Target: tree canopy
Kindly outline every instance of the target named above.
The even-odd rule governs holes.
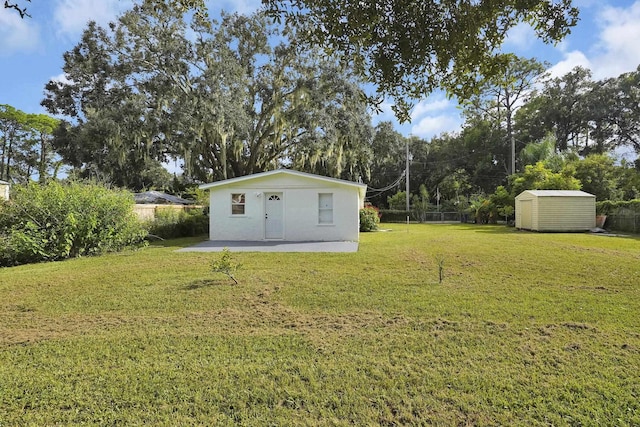
[[[541,88],[533,92],[527,101],[517,113],[515,119],[515,137],[525,144],[542,139],[548,131],[555,135],[557,152],[573,150],[582,155],[593,153],[605,153],[617,148],[631,149],[640,154],[640,65],[636,70],[598,81],[593,81],[590,70],[578,66],[563,76],[543,79]]]
[[[608,198],[636,198],[640,190],[640,162],[620,160],[619,154],[640,153],[640,69],[595,82],[588,69],[578,68],[559,78],[543,75],[544,64],[496,51],[506,31],[522,20],[549,30],[547,41],[562,37],[576,18],[569,1],[452,1],[352,3],[326,0],[267,0],[268,13],[285,21],[300,18],[294,27],[273,22],[266,14],[222,14],[219,20],[209,19],[203,0],[137,0],[134,7],[105,28],[91,22],[74,48],[64,54],[64,78],[48,82],[43,103],[50,113],[65,117],[60,126],[50,117],[24,113],[6,105],[0,107],[0,176],[16,181],[39,177],[42,181],[56,176],[56,167],[64,162],[74,177],[91,177],[136,190],[176,182],[161,165],[166,161],[184,162],[184,184],[228,178],[283,167],[368,183],[372,203],[383,205],[404,186],[408,147],[411,199],[426,210],[439,199],[441,209],[461,211],[474,200],[484,206],[486,194],[504,218],[515,192],[528,186],[580,188]],[[465,123],[460,131],[428,139],[401,136],[388,121],[371,128],[362,76],[370,82],[382,81],[378,95],[387,95],[384,84],[396,84],[396,100],[406,101],[430,88],[443,87],[452,95],[465,94]],[[367,40],[352,25],[377,14],[386,15],[375,22],[362,22],[363,28],[376,29]],[[449,48],[440,37],[468,24],[479,34],[452,34]],[[319,48],[318,33],[334,41]],[[412,62],[422,55],[428,59],[421,67]],[[456,44],[465,43],[478,49],[467,52]],[[385,74],[383,65],[392,67],[397,73]],[[472,63],[479,58],[490,58],[488,62]],[[327,15],[337,20],[322,24]],[[537,22],[545,16],[559,19]],[[418,26],[425,33],[415,37]],[[477,22],[470,18],[477,11]]]
[[[25,182],[37,173],[38,179],[42,182],[57,174],[57,170],[60,165],[54,158],[54,150],[51,144],[54,131],[58,125],[59,120],[43,114],[29,114],[5,104],[0,104],[0,180]]]
[[[346,64],[365,80],[376,85],[377,95],[368,98],[378,107],[386,95],[395,100],[394,110],[400,121],[408,121],[411,102],[443,87],[450,95],[465,99],[478,91],[478,84],[484,79],[502,74],[507,63],[499,51],[510,29],[522,22],[530,24],[540,39],[548,43],[560,41],[578,21],[578,10],[570,0],[463,0],[371,0],[364,2],[345,0],[262,0],[267,12],[278,21],[284,19],[287,24],[304,28],[298,35],[300,40],[324,49],[329,54],[338,54]],[[196,16],[208,17],[204,0],[152,0],[158,10],[171,10],[180,13],[193,9]],[[6,0],[3,7],[15,9],[22,17],[28,16],[25,5]]]
[[[482,79],[503,74],[508,62],[499,51],[508,31],[520,22],[525,22],[533,27],[538,37],[545,42],[556,42],[562,39],[577,22],[579,10],[571,5],[571,0],[476,0],[373,0],[361,2],[346,0],[262,0],[271,15],[292,25],[303,25],[308,30],[300,34],[308,44],[323,47],[327,53],[336,53],[367,81],[376,85],[379,103],[384,95],[394,98],[396,114],[401,121],[407,120],[411,101],[424,96],[436,89],[443,88],[450,94],[466,99],[476,92]]]
[[[370,121],[357,79],[334,59],[321,56],[316,49],[301,49],[295,33],[271,24],[261,13],[248,16],[223,14],[220,22],[208,20],[203,14],[193,14],[188,22],[181,9],[151,1],[142,1],[107,29],[90,22],[78,45],[64,55],[65,81],[52,81],[47,84],[44,105],[51,113],[66,115],[73,123],[58,135],[61,155],[85,173],[97,170],[113,179],[124,179],[120,185],[137,187],[143,183],[133,183],[134,174],[149,162],[177,158],[183,160],[185,175],[199,181],[225,179],[285,166],[350,179],[368,176],[368,143],[371,138]]]

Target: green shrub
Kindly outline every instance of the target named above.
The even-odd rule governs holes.
[[[406,191],[400,191],[395,194],[387,197],[387,203],[390,210],[402,210],[406,208]]]
[[[619,201],[613,201],[607,200],[596,202],[596,210],[597,214],[601,215],[620,214],[624,212],[631,212],[640,213],[640,200],[636,199],[637,200]]]
[[[411,211],[412,215],[417,221],[421,223],[426,221],[428,212],[433,209],[433,205],[429,202],[429,195],[424,184],[421,184],[419,188],[419,195],[412,195]]]
[[[494,216],[495,214],[497,221],[497,215],[505,219],[504,221],[515,220],[515,198],[508,192],[504,186],[498,186],[495,192],[489,196],[489,200],[495,208]]]
[[[54,182],[43,185],[33,182],[25,185],[13,187],[11,200],[4,203],[0,210],[0,265],[5,266],[45,261],[50,261],[120,250],[143,242],[146,231],[133,213],[133,199],[130,193],[117,190],[111,190],[96,184],[73,183],[65,184]]]
[[[380,219],[379,210],[374,207],[370,206],[364,208],[360,210],[360,232],[367,232],[377,230]]]
[[[179,210],[159,207],[156,211],[156,215],[154,220],[148,223],[149,231],[150,234],[166,239],[182,237],[192,237],[202,235],[207,233],[209,228],[209,222],[208,218],[204,213],[203,209],[195,209]]]
[[[387,223],[402,223],[407,221],[407,217],[411,215],[410,211],[403,210],[385,209],[380,209],[381,220]]]

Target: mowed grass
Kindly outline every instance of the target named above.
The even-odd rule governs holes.
[[[0,425],[243,425],[247,426],[436,425],[640,425],[640,239],[631,237],[608,237],[584,234],[536,234],[496,226],[384,224],[391,231],[362,234],[358,254],[233,253],[242,264],[237,285],[222,275],[211,274],[209,264],[219,253],[174,253],[195,240],[175,240],[134,252],[0,270]],[[444,261],[444,282],[438,283],[438,260]]]

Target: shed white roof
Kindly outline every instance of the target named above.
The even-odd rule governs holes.
[[[214,188],[256,179],[279,174],[303,177],[335,184],[357,187],[363,199],[366,192],[367,185],[362,183],[358,183],[350,181],[302,172],[288,169],[277,169],[275,170],[253,174],[205,184],[199,186],[200,189],[210,189]]]
[[[521,194],[527,193],[539,197],[590,197],[595,198],[596,196],[592,194],[583,191],[575,190],[524,190]]]

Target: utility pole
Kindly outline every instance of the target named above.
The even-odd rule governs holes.
[[[510,138],[511,154],[511,174],[515,174],[516,172],[516,155],[515,142],[515,138],[513,134],[512,133]]]
[[[409,139],[407,139],[406,142],[406,169],[405,173],[406,183],[406,209],[407,213],[409,212],[410,208],[410,186],[409,182],[410,180],[409,171],[410,167],[409,152]]]

